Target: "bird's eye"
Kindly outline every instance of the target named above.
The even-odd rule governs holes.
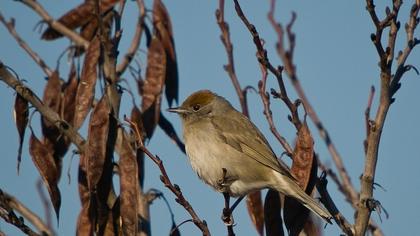
[[[195,111],[198,111],[200,109],[200,105],[199,104],[195,104],[193,107],[194,112]]]

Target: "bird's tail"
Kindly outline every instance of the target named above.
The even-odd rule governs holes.
[[[294,198],[300,202],[300,203],[320,217],[327,221],[329,223],[331,223],[332,215],[325,209],[313,198],[307,194],[305,192],[295,181],[284,176],[282,176],[279,182],[281,182],[282,183],[276,185],[276,190],[280,192],[281,193]]]

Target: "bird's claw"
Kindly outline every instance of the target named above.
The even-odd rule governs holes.
[[[226,226],[230,226],[234,225],[234,220],[230,210],[231,209],[225,208],[223,209],[223,213],[221,217],[222,220]]]

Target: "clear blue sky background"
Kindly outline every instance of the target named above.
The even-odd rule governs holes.
[[[329,132],[341,155],[354,184],[358,189],[364,161],[363,142],[365,138],[364,115],[370,85],[378,87],[379,75],[377,55],[369,36],[374,29],[366,10],[364,1],[285,1],[278,1],[275,18],[284,23],[290,19],[291,11],[296,11],[298,16],[294,29],[297,36],[295,56],[299,78],[309,98]],[[403,79],[402,86],[388,115],[381,142],[376,181],[387,190],[375,189],[375,196],[391,215],[381,223],[374,212],[373,217],[387,235],[413,235],[417,231],[420,220],[418,196],[420,192],[420,155],[417,148],[420,143],[420,128],[418,121],[420,113],[419,98],[420,78],[413,72],[409,72]],[[238,100],[230,81],[222,66],[227,61],[225,52],[219,38],[220,33],[214,14],[218,1],[179,0],[181,1],[164,1],[172,18],[179,66],[181,101],[191,93],[199,89],[210,89],[226,97],[238,108]],[[16,173],[16,158],[18,139],[12,116],[14,92],[3,84],[0,87],[0,107],[3,112],[0,116],[2,163],[0,170],[0,187],[17,197],[37,213],[43,216],[43,208],[35,186],[39,176],[29,156],[27,142],[25,142],[20,177]],[[148,147],[162,158],[172,180],[179,185],[200,217],[206,220],[213,235],[226,235],[226,230],[220,218],[223,201],[222,196],[203,184],[192,171],[185,157],[158,128]],[[5,17],[15,17],[17,30],[30,45],[53,68],[60,53],[68,44],[68,40],[49,42],[39,41],[40,35],[34,28],[40,18],[25,6],[15,1],[1,1],[0,10]],[[226,19],[230,25],[238,78],[243,86],[250,85],[256,87],[261,76],[251,37],[236,15],[231,1],[226,1]],[[0,25],[0,59],[15,70],[40,97],[46,82],[42,72],[7,32],[4,27]],[[70,166],[72,183],[68,184],[66,173],[63,173],[60,185],[62,196],[61,220],[57,232],[61,235],[73,235],[80,206],[77,188],[77,156],[70,164],[70,154],[64,158],[64,171]],[[265,17],[269,8],[269,1],[241,1],[244,12],[255,25],[266,43],[271,61],[277,64],[279,60],[274,50],[276,40],[273,30]],[[160,182],[156,166],[146,160],[146,188],[156,188],[163,191],[174,211],[177,223],[190,218]],[[281,154],[283,150],[273,137],[262,113],[263,108],[258,94],[249,93],[249,106],[252,119],[268,138],[277,154]],[[163,200],[156,200],[151,207],[152,234],[157,235],[168,235],[170,228],[170,217]],[[272,108],[278,130],[292,143],[295,132],[286,118],[288,113],[281,102],[272,100]],[[125,51],[132,36],[137,16],[135,2],[128,1],[122,25],[124,29],[121,52]],[[256,235],[243,202],[235,213],[237,235]],[[39,1],[54,17],[58,17],[82,1]],[[353,212],[331,180],[329,189],[333,198],[346,217],[352,222]],[[333,166],[330,156],[316,130],[312,128],[317,152],[324,163]],[[199,235],[199,231],[189,222],[181,227],[181,235]],[[0,220],[0,230],[9,235],[21,235],[19,231]],[[416,48],[408,60],[410,64],[420,66],[420,49]],[[122,104],[121,114],[128,114],[132,104],[126,95]],[[413,1],[406,1],[400,13],[404,25],[406,16]],[[180,120],[174,115],[165,113],[180,134]],[[340,231],[335,225],[325,228],[325,235],[338,235]],[[68,64],[61,63],[61,76],[67,77]],[[401,46],[405,41],[404,30],[401,26],[402,34],[397,43]],[[377,1],[379,12],[383,16],[383,1]],[[277,88],[274,79],[270,78],[269,87]],[[296,98],[292,88],[287,83],[291,97]],[[371,113],[376,113],[377,96]],[[37,127],[39,121],[36,117],[32,123]],[[86,127],[81,131],[86,137]],[[125,78],[131,79],[129,74],[124,74]],[[38,126],[36,135],[41,136]],[[144,62],[144,52],[140,52]],[[419,29],[415,35],[420,36]],[[163,108],[168,107],[165,101]]]

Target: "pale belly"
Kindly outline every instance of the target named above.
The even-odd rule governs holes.
[[[243,196],[253,191],[265,188],[271,185],[267,181],[263,179],[261,171],[272,171],[251,158],[230,147],[226,144],[221,142],[217,142],[208,138],[210,136],[208,132],[203,135],[195,136],[194,145],[189,145],[191,140],[184,136],[186,140],[186,149],[192,168],[204,182],[212,187],[219,192],[227,192],[233,197]],[[226,170],[226,174],[224,176],[224,170]]]

